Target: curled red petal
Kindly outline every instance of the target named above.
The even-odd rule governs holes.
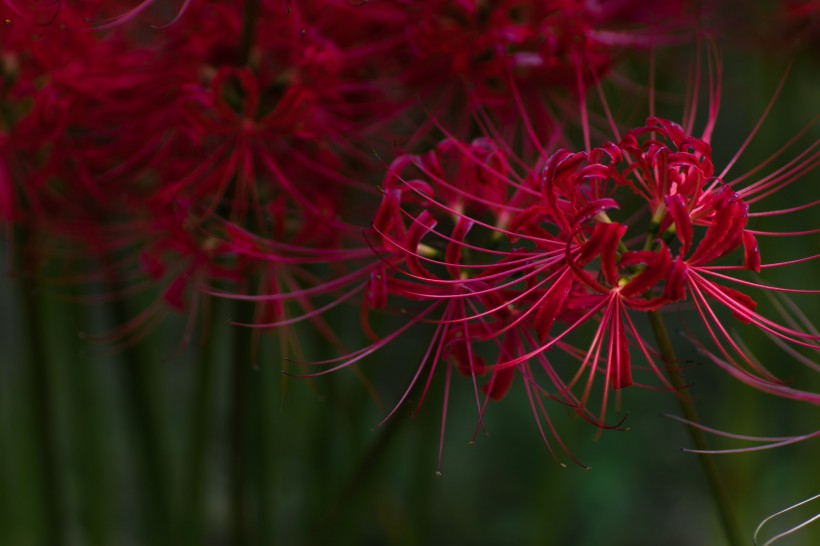
[[[754,234],[746,230],[744,230],[742,234],[742,238],[744,250],[744,267],[751,270],[759,273],[761,266],[761,258],[758,244]]]
[[[641,295],[654,286],[662,279],[668,275],[669,271],[673,264],[671,254],[664,244],[662,249],[654,255],[651,261],[646,264],[646,268],[621,289],[621,294],[626,297]]]
[[[511,387],[515,374],[515,368],[511,367],[505,368],[495,368],[491,381],[482,385],[482,392],[490,397],[493,401],[499,401],[504,397]]]
[[[675,258],[669,271],[666,281],[664,293],[665,298],[669,301],[679,301],[684,299],[686,294],[685,289],[688,273],[688,264],[680,258]]]
[[[524,210],[513,217],[509,225],[508,231],[514,233],[530,233],[533,229],[546,233],[538,224],[549,217],[549,210],[545,207],[541,205],[533,205]],[[517,238],[511,242],[516,242]]]
[[[399,210],[400,200],[401,194],[400,190],[394,189],[385,189],[383,192],[383,197],[375,218],[373,222],[373,226],[379,233],[389,233],[396,219],[400,217]]]
[[[619,209],[618,203],[614,199],[608,198],[603,198],[589,202],[577,212],[574,218],[574,225],[576,228],[597,215],[601,212],[608,209]]]
[[[462,244],[468,232],[475,223],[463,216],[459,216],[450,240],[447,246],[445,255],[447,264],[447,270],[454,279],[459,279],[461,276],[461,270],[460,266],[463,244]]]
[[[680,194],[666,196],[664,200],[668,211],[676,230],[677,237],[681,243],[680,255],[685,256],[691,247],[693,236],[693,229],[689,213],[682,197]]]
[[[457,370],[464,376],[481,375],[486,372],[486,365],[483,359],[472,351],[467,344],[471,342],[462,338],[458,338],[448,342],[447,341],[446,356],[455,361]]]
[[[654,117],[647,118],[646,126],[660,126],[669,138],[675,145],[676,147],[680,148],[687,136],[682,127],[677,123],[663,119]]]
[[[387,301],[387,297],[388,293],[386,275],[384,268],[380,268],[370,274],[370,278],[365,291],[365,298],[370,308],[375,309],[385,308]]]
[[[418,247],[423,237],[437,225],[437,221],[429,212],[425,210],[417,217],[408,230],[405,245],[406,255],[405,257],[408,268],[415,274],[423,277],[432,278],[433,276],[428,270],[421,265],[418,254]]]
[[[597,222],[595,226],[589,240],[581,246],[581,252],[573,260],[570,254],[571,242],[567,241],[567,263],[579,281],[596,291],[609,292],[609,288],[602,285],[582,268],[597,256],[601,257],[602,267],[608,279],[613,285],[617,283],[616,257],[615,252],[618,243],[627,227],[612,223]]]
[[[734,192],[724,190],[717,195],[713,202],[715,213],[706,233],[688,262],[692,266],[702,265],[729,252],[741,243],[741,230],[746,224],[748,213],[748,206],[742,202]]]
[[[612,232],[606,246],[601,255],[601,266],[605,277],[611,286],[617,286],[619,278],[617,266],[617,252],[618,246],[626,230],[626,226],[621,226],[621,229]]]
[[[594,227],[592,233],[587,241],[582,245],[578,260],[579,265],[585,265],[604,252],[613,245],[613,240],[616,248],[627,228],[626,226],[616,223],[597,222]]]
[[[534,320],[535,328],[541,341],[545,341],[557,317],[562,310],[572,287],[572,283],[573,277],[570,270],[566,269],[555,283],[549,289],[545,295],[539,302],[539,307]]]
[[[723,294],[737,303],[746,308],[750,311],[754,311],[757,305],[753,298],[744,293],[734,289],[713,283],[713,286]],[[747,324],[753,323],[751,319],[733,310],[733,315],[739,320]]]

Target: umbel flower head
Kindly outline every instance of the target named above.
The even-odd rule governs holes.
[[[227,291],[274,291],[309,313],[311,305],[301,288],[321,293],[317,262],[331,263],[336,273],[343,268],[341,242],[359,235],[339,218],[347,209],[340,200],[353,179],[345,175],[351,164],[364,164],[350,137],[380,112],[374,89],[356,70],[346,49],[328,37],[335,22],[311,6],[284,7],[278,2],[263,2],[253,22],[266,29],[242,53],[243,4],[234,2],[178,3],[186,18],[160,31],[146,24],[154,2],[35,2],[40,9],[23,10],[21,1],[0,2],[0,25],[0,101],[0,226],[22,225],[49,233],[50,247],[33,249],[49,255],[57,245],[70,245],[78,259],[73,272],[101,268],[87,256],[106,262],[123,284],[122,297],[148,289],[162,295],[150,309],[196,312],[204,288]],[[268,324],[287,320],[283,305],[259,303],[257,319]],[[155,314],[147,310],[122,330],[142,331]],[[81,7],[97,6],[92,18],[84,22]],[[47,8],[54,10],[47,25],[38,15]],[[98,271],[91,271],[84,280],[100,282]]]
[[[745,384],[774,395],[819,405],[820,394],[785,382],[751,355],[724,315],[761,332],[799,361],[817,370],[809,355],[820,351],[820,337],[812,327],[788,316],[773,320],[757,311],[758,301],[764,293],[817,295],[817,289],[781,288],[741,275],[765,275],[765,270],[818,259],[813,255],[786,262],[766,262],[757,241],[764,236],[811,236],[820,230],[773,234],[751,228],[749,220],[757,216],[783,215],[817,206],[817,199],[783,210],[759,210],[767,197],[804,179],[820,162],[817,141],[765,175],[765,168],[794,145],[796,138],[746,174],[732,178],[727,175],[763,123],[762,118],[738,151],[722,170],[715,166],[710,142],[717,120],[720,92],[719,61],[713,60],[718,72],[710,78],[708,117],[702,132],[695,134],[696,101],[687,102],[683,124],[654,116],[622,135],[612,122],[613,141],[581,152],[557,150],[528,166],[491,132],[470,144],[450,137],[429,154],[404,156],[394,162],[383,185],[384,197],[369,238],[384,266],[372,274],[365,296],[367,310],[417,303],[406,325],[375,340],[371,346],[335,360],[332,370],[357,362],[398,337],[414,324],[429,323],[435,328],[428,348],[397,407],[418,387],[423,401],[436,372],[443,371],[445,416],[452,369],[467,377],[474,391],[480,425],[489,400],[502,398],[520,377],[543,435],[542,422],[552,426],[543,398],[551,398],[575,410],[598,426],[606,427],[606,413],[612,394],[633,385],[655,385],[674,391],[654,344],[643,333],[644,314],[692,308],[707,335],[691,337],[695,348],[711,362]],[[798,138],[817,124],[812,119]]]
[[[588,152],[557,151],[548,161],[542,177],[543,202],[535,205],[542,215],[527,214],[528,222],[549,227],[566,245],[565,261],[559,268],[573,280],[548,289],[541,303],[560,301],[558,308],[536,310],[534,324],[543,345],[511,363],[544,350],[582,324],[578,320],[563,328],[554,327],[553,317],[572,307],[595,310],[596,330],[573,384],[585,368],[588,373],[582,400],[586,401],[597,374],[604,375],[602,416],[609,388],[619,389],[633,384],[632,352],[639,352],[663,382],[668,385],[655,361],[655,348],[642,337],[633,319],[645,311],[663,311],[683,303],[694,307],[711,343],[691,339],[698,349],[712,361],[734,377],[765,392],[818,404],[820,396],[787,385],[752,357],[721,318],[719,308],[726,308],[737,320],[757,328],[792,353],[801,350],[816,352],[820,347],[815,329],[804,330],[792,321],[782,324],[755,312],[761,291],[817,295],[817,290],[785,289],[737,277],[733,273],[789,265],[794,262],[761,264],[758,236],[804,236],[819,232],[769,233],[749,229],[750,208],[774,193],[797,182],[818,165],[817,142],[766,176],[752,178],[785,148],[748,173],[732,179],[726,176],[759,127],[759,123],[737,154],[720,173],[715,170],[709,143],[717,118],[720,91],[718,76],[710,91],[710,109],[704,131],[694,136],[695,105],[689,105],[687,120],[683,125],[651,116],[643,127],[632,129],[616,141]],[[784,214],[817,205],[815,200],[787,210],[757,213],[764,215]],[[804,356],[797,358],[815,368]],[[796,262],[818,258],[812,255]],[[806,130],[817,124],[812,119]]]
[[[648,118],[646,126],[629,131],[617,145],[582,153],[557,152],[549,161],[543,177],[544,200],[551,217],[567,243],[566,268],[581,287],[589,306],[600,308],[603,315],[588,356],[603,354],[600,345],[608,338],[604,372],[613,388],[632,385],[629,345],[634,345],[651,360],[651,351],[634,327],[629,311],[661,310],[670,304],[684,300],[693,303],[716,348],[713,352],[702,347],[714,362],[739,379],[765,391],[818,404],[818,394],[800,392],[783,384],[743,350],[715,313],[715,303],[728,309],[736,318],[781,341],[812,350],[820,349],[817,335],[772,321],[756,312],[756,302],[748,288],[816,294],[816,290],[787,290],[737,279],[728,274],[737,270],[761,271],[761,256],[754,231],[748,228],[750,202],[756,202],[760,196],[790,184],[816,165],[817,153],[805,154],[787,167],[740,189],[737,180],[726,181],[715,174],[708,142],[690,135],[680,126],[664,119]],[[635,221],[614,222],[607,212],[619,209],[623,193],[644,203],[645,228],[633,234]],[[731,265],[720,259],[740,252],[743,265]],[[541,328],[540,335],[546,342],[549,333]]]

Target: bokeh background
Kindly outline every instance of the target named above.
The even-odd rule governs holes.
[[[315,360],[337,356],[336,350],[310,328],[297,328],[300,350],[293,351],[291,340],[226,324],[244,312],[236,302],[214,300],[207,323],[185,340],[186,316],[170,313],[147,338],[127,348],[107,341],[107,333],[154,300],[152,293],[123,302],[105,301],[106,287],[76,289],[60,281],[64,271],[19,272],[8,244],[1,247],[0,300],[0,545],[304,544],[722,545],[721,529],[696,456],[681,450],[690,445],[686,428],[664,414],[679,415],[678,402],[667,392],[632,388],[622,393],[621,412],[629,432],[599,431],[557,404],[550,408],[562,438],[588,471],[564,457],[560,466],[542,443],[521,385],[487,411],[485,429],[475,436],[476,414],[470,381],[457,376],[451,395],[440,475],[437,468],[443,387],[438,381],[418,416],[407,406],[383,426],[377,426],[400,396],[430,338],[422,325],[354,368],[314,380],[284,376],[281,370],[299,371],[285,356]],[[761,162],[817,115],[820,98],[820,56],[810,39],[799,52],[756,47],[753,37],[737,36],[719,43],[725,69],[721,113],[713,141],[716,166],[725,164],[753,128],[790,63],[794,63],[772,113],[734,171],[739,174]],[[699,331],[691,309],[682,309],[667,319],[705,424],[736,433],[769,436],[806,433],[820,429],[816,408],[762,394],[732,380],[698,355],[680,332]],[[764,517],[820,492],[820,450],[816,440],[771,450],[718,456],[718,465],[750,545],[753,529]],[[819,382],[764,337],[727,318],[759,360],[808,390]],[[766,263],[820,253],[820,236],[768,240],[761,250]],[[817,261],[764,274],[773,285],[820,288],[820,269]],[[820,199],[820,179],[815,171],[766,202],[768,209]],[[330,312],[328,322],[351,349],[363,345],[354,309]],[[755,224],[768,231],[818,228],[817,207],[800,213]],[[783,545],[820,545],[820,523],[782,541]],[[820,324],[820,297],[793,298],[815,325]],[[659,85],[680,90],[674,59],[659,70]],[[818,512],[818,502],[772,525],[775,532]],[[710,436],[716,449],[752,445]],[[45,524],[49,511],[64,523],[57,530]],[[673,93],[666,107],[672,116],[682,97]],[[771,301],[759,294],[760,307],[777,316]],[[43,475],[42,460],[50,461],[56,473]],[[818,141],[816,123],[803,148]],[[148,413],[136,411],[134,397],[141,397]],[[619,90],[607,90],[617,107]],[[33,354],[44,364],[31,370]]]

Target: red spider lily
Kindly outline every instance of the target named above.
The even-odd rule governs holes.
[[[153,40],[150,47],[137,47],[125,40],[105,40],[80,62],[51,75],[51,92],[70,104],[72,118],[67,121],[73,132],[67,139],[75,162],[78,154],[94,178],[111,178],[109,172],[127,173],[135,187],[144,188],[146,198],[168,202],[184,197],[202,203],[201,211],[224,213],[241,224],[249,213],[255,215],[254,224],[263,227],[266,204],[284,194],[305,208],[317,206],[290,180],[290,173],[315,164],[321,173],[333,173],[339,163],[330,148],[351,125],[342,118],[349,97],[341,97],[339,73],[340,55],[333,45],[312,32],[302,35],[297,14],[263,13],[261,23],[272,23],[278,30],[256,46],[262,56],[249,67],[236,67],[235,45],[239,40],[242,14],[235,8],[218,5],[199,12],[200,17],[185,28],[175,26],[163,32],[161,40]],[[145,184],[144,179],[158,176],[158,184]],[[336,174],[329,180],[335,184],[344,178]]]
[[[642,1],[615,2],[605,7],[587,2],[560,0],[534,4],[517,0],[448,2],[432,0],[423,2],[367,3],[346,9],[349,18],[367,30],[368,42],[358,46],[363,61],[378,62],[371,70],[386,81],[401,83],[393,92],[404,102],[410,128],[409,149],[431,131],[432,123],[418,123],[420,105],[427,120],[443,122],[461,140],[472,135],[475,121],[486,125],[489,117],[508,143],[539,147],[568,110],[574,118],[575,106],[566,106],[567,99],[549,100],[582,92],[601,78],[625,48],[652,46],[680,41],[689,30],[682,2],[666,3],[661,10]],[[338,28],[333,35],[350,35],[346,28]]]
[[[395,161],[383,183],[383,200],[372,226],[369,243],[382,261],[377,269],[371,270],[363,307],[365,329],[374,341],[370,346],[332,360],[311,363],[330,367],[311,376],[326,374],[357,363],[421,323],[433,324],[434,332],[410,383],[385,420],[389,419],[416,390],[420,408],[436,375],[443,372],[445,383],[441,435],[443,440],[453,368],[472,382],[480,428],[489,400],[502,400],[519,374],[546,445],[551,446],[543,427],[546,422],[552,435],[566,453],[541,399],[545,394],[577,409],[586,418],[602,427],[604,423],[588,413],[544,354],[509,367],[503,364],[540,343],[526,327],[532,320],[533,301],[548,301],[553,294],[549,285],[565,286],[570,277],[555,269],[564,263],[564,243],[540,229],[512,229],[522,221],[517,219],[541,194],[532,187],[538,181],[532,172],[518,174],[508,163],[504,153],[485,138],[466,144],[450,139],[441,143],[435,150],[422,156],[406,155]],[[378,336],[366,321],[371,309],[390,309],[391,300],[417,303],[405,325],[386,335]],[[489,351],[497,354],[495,365],[488,365],[481,355]],[[509,245],[512,240],[529,243],[531,250]],[[577,350],[560,342],[560,347],[578,358]],[[544,376],[551,389],[541,386],[535,376]],[[479,387],[481,375],[490,375]]]
[[[764,263],[756,240],[773,234],[749,228],[757,202],[797,182],[818,165],[817,142],[766,175],[758,174],[795,143],[802,134],[748,173],[732,179],[726,176],[761,124],[762,120],[723,171],[717,174],[709,142],[718,119],[719,77],[711,78],[709,117],[701,134],[694,137],[695,99],[687,105],[684,126],[656,117],[620,137],[613,126],[617,141],[585,152],[557,151],[540,167],[518,171],[521,161],[505,153],[506,145],[488,136],[468,145],[450,137],[427,155],[404,157],[395,162],[385,183],[382,205],[373,225],[372,245],[384,264],[372,277],[366,294],[367,308],[389,307],[391,299],[421,302],[421,307],[400,329],[376,339],[368,348],[323,363],[332,371],[362,360],[421,321],[436,327],[422,361],[390,417],[418,384],[422,401],[435,374],[444,366],[446,408],[453,367],[472,379],[480,423],[488,400],[501,398],[516,376],[521,376],[537,418],[547,416],[540,403],[546,393],[602,427],[612,392],[641,382],[636,377],[638,354],[665,389],[674,390],[658,363],[657,352],[641,332],[641,315],[689,302],[702,321],[710,342],[696,341],[694,346],[705,356],[738,380],[771,394],[817,404],[820,395],[788,385],[754,359],[728,330],[714,303],[748,326],[757,328],[808,365],[817,366],[799,352],[820,350],[820,337],[811,327],[803,328],[790,319],[781,324],[757,312],[754,297],[743,289],[818,295],[818,290],[784,289],[731,276],[736,269],[754,273],[795,262]],[[556,346],[578,363],[571,374],[545,354]],[[585,349],[576,348],[568,341],[588,322],[593,330]],[[596,390],[601,390],[600,412],[592,417],[589,408]],[[794,208],[761,214],[783,214],[817,205],[816,200]],[[477,377],[491,373],[480,400]],[[485,357],[488,349],[498,355],[492,365]],[[540,381],[529,366],[540,365]],[[788,235],[816,234],[813,230]]]
[[[346,137],[365,114],[359,103],[367,86],[347,73],[345,53],[323,34],[323,30],[301,16],[299,10],[264,9],[258,19],[269,31],[255,43],[248,68],[236,66],[241,28],[241,11],[234,5],[217,3],[197,10],[196,15],[186,26],[176,25],[145,40],[120,33],[104,36],[62,29],[46,36],[79,37],[83,45],[50,42],[44,46],[29,36],[30,26],[10,35],[9,59],[30,72],[42,60],[43,68],[37,73],[22,73],[19,82],[38,82],[30,94],[43,111],[53,112],[57,104],[64,110],[58,120],[40,124],[54,132],[37,136],[37,145],[51,145],[67,127],[69,133],[56,149],[73,144],[72,157],[89,167],[94,178],[114,169],[138,179],[161,170],[161,191],[176,195],[200,192],[210,195],[218,205],[220,196],[236,195],[236,202],[248,195],[248,168],[265,171],[285,192],[289,191],[284,156],[300,165],[294,171],[315,166],[314,179],[321,175],[336,184],[345,179],[337,173],[340,163],[333,148],[348,146]],[[194,164],[204,155],[220,168],[198,169]],[[30,119],[32,128],[46,120]],[[228,185],[236,185],[237,191],[226,192]],[[311,204],[303,195],[299,197],[306,206]],[[13,30],[22,28],[15,21]]]
[[[794,262],[762,264],[756,237],[763,235],[779,235],[748,229],[749,206],[799,180],[819,164],[816,140],[806,150],[770,174],[748,182],[765,164],[731,181],[725,176],[759,128],[759,124],[722,173],[715,175],[708,142],[716,121],[719,87],[711,89],[710,116],[701,139],[691,136],[691,125],[685,129],[672,122],[650,117],[646,126],[628,132],[617,145],[611,144],[587,153],[558,152],[548,161],[543,178],[544,200],[542,221],[552,225],[567,243],[565,271],[570,271],[586,305],[601,312],[596,333],[577,376],[568,384],[578,382],[585,367],[589,373],[581,400],[585,402],[598,372],[606,376],[606,384],[616,389],[631,385],[631,346],[637,347],[661,379],[668,386],[653,357],[652,346],[642,338],[630,315],[635,312],[665,309],[671,302],[692,301],[716,349],[709,349],[704,342],[694,340],[696,347],[718,366],[746,384],[772,394],[818,404],[820,395],[787,386],[747,353],[719,318],[712,302],[719,303],[741,321],[757,328],[787,348],[820,349],[820,337],[813,329],[805,330],[791,322],[782,325],[756,312],[753,296],[722,283],[729,282],[765,291],[816,294],[820,291],[780,288],[731,276],[725,272],[783,266]],[[513,366],[543,351],[582,323],[577,320],[559,334],[552,331],[553,315],[572,302],[567,287],[559,284],[548,289],[549,313],[539,311],[534,324],[545,342],[542,347],[503,364]],[[637,234],[633,232],[638,215],[620,223],[612,220],[607,211],[628,207],[636,198],[642,205],[647,229]],[[726,264],[725,258],[742,251],[742,266]],[[782,214],[817,205],[816,200],[795,208],[763,214]],[[814,230],[787,234],[791,236],[818,233]],[[604,385],[603,412],[609,395]]]
[[[352,164],[365,165],[348,136],[378,111],[380,101],[371,99],[373,88],[349,64],[345,51],[324,35],[329,21],[314,22],[299,9],[283,10],[278,3],[264,4],[257,23],[267,29],[254,43],[246,66],[237,66],[242,25],[241,5],[214,2],[191,9],[186,21],[145,37],[149,29],[127,30],[119,27],[103,34],[77,30],[74,24],[40,27],[16,17],[0,38],[4,63],[1,94],[13,98],[9,129],[4,127],[0,165],[0,209],[6,222],[23,219],[33,228],[48,229],[53,243],[38,250],[54,257],[57,247],[71,248],[84,264],[89,252],[116,270],[123,298],[146,288],[162,293],[156,301],[116,333],[125,336],[144,332],[163,308],[196,310],[202,289],[235,293],[260,283],[262,293],[275,291],[282,299],[257,302],[257,322],[280,326],[309,317],[320,326],[320,312],[310,299],[339,290],[335,280],[323,292],[321,276],[345,276],[345,262],[358,259],[367,249],[344,250],[343,244],[360,234],[339,218],[342,213],[355,217],[359,209],[340,206],[343,192],[368,186],[343,174]],[[112,272],[90,271],[70,278],[97,283]],[[285,302],[296,302],[302,313],[296,317],[287,316]],[[68,8],[61,12],[61,24],[77,14]]]
[[[4,223],[31,223],[46,218],[42,192],[42,177],[36,174],[47,159],[40,149],[64,129],[65,124],[61,112],[66,105],[60,98],[43,91],[50,73],[64,68],[74,60],[86,54],[96,43],[95,38],[86,33],[74,33],[54,25],[36,26],[14,12],[7,13],[5,6],[0,6],[0,99],[0,194],[0,214]],[[73,13],[66,13],[65,21],[76,20]]]

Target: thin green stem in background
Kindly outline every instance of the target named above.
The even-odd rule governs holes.
[[[248,400],[252,366],[253,350],[253,337],[251,329],[247,327],[235,327],[233,338],[232,357],[230,364],[231,389],[229,403],[230,450],[228,455],[229,473],[229,535],[233,544],[249,544],[250,526],[247,510],[246,488],[249,458],[248,447],[250,443],[248,432],[248,421],[253,417],[249,411],[250,405]],[[244,67],[250,63],[252,50],[255,42],[260,8],[260,0],[243,0],[242,25],[238,47],[237,66]],[[254,319],[253,303],[237,300],[234,304],[234,321],[245,324],[253,323]],[[232,198],[227,202],[233,202],[237,197],[235,188],[231,189]],[[256,470],[265,474],[265,461]]]
[[[674,350],[661,314],[656,311],[649,311],[649,319],[671,382],[676,391],[677,398],[685,419],[691,423],[699,424],[700,420],[694,402],[687,389],[687,385],[675,355]],[[713,499],[719,512],[720,518],[728,544],[732,546],[745,546],[750,542],[743,539],[733,512],[731,501],[719,473],[714,457],[705,453],[698,453],[699,460]],[[698,450],[709,450],[703,430],[689,424],[688,428],[694,447]]]
[[[206,518],[208,490],[208,461],[210,457],[211,434],[214,423],[215,408],[214,403],[214,380],[216,364],[220,354],[218,341],[220,337],[215,329],[223,323],[219,313],[220,307],[218,300],[214,298],[209,302],[210,326],[203,339],[198,340],[195,359],[192,371],[195,377],[195,382],[189,430],[188,451],[185,457],[186,465],[184,480],[183,507],[184,512],[182,530],[184,537],[182,542],[191,546],[199,546],[205,542],[206,531],[209,526]]]
[[[413,468],[410,474],[409,495],[410,501],[408,505],[412,519],[415,523],[414,527],[415,533],[414,542],[420,544],[431,544],[434,507],[433,497],[435,493],[436,474],[432,470],[436,468],[436,458],[434,452],[430,450],[429,455],[413,454]],[[419,415],[418,446],[435,446],[439,440],[441,423],[440,414],[428,408]]]
[[[12,505],[8,495],[0,495],[0,544],[8,544],[13,531],[12,522],[14,520],[12,512]],[[6,450],[0,450],[0,491],[11,491],[11,485],[8,456]],[[8,432],[4,405],[6,393],[0,387],[0,393],[3,397],[0,401],[0,441],[5,442]],[[9,378],[7,373],[8,369],[6,362],[0,360],[0,373]]]
[[[253,458],[255,474],[253,481],[256,505],[258,540],[260,545],[274,544],[275,499],[274,484],[273,478],[276,468],[276,456],[274,433],[276,406],[271,400],[277,391],[276,386],[272,383],[273,375],[279,375],[278,370],[270,370],[272,362],[267,361],[262,365],[254,366],[251,372],[253,379],[251,395],[251,404],[253,431]]]
[[[345,486],[336,499],[332,501],[325,515],[318,521],[307,543],[318,546],[332,542],[333,537],[340,519],[346,511],[350,511],[355,502],[370,490],[371,482],[378,474],[378,470],[381,464],[385,459],[393,441],[397,435],[402,423],[398,416],[392,416],[378,431],[378,436],[356,466]]]
[[[101,378],[97,376],[98,368],[89,356],[84,333],[88,310],[78,304],[58,304],[48,307],[51,328],[56,332],[64,332],[58,349],[66,367],[66,373],[62,374],[69,394],[71,429],[70,443],[78,477],[79,518],[85,533],[85,544],[92,546],[112,545],[116,519],[115,504],[110,501],[113,495],[111,464],[106,456],[105,429],[106,420],[105,403],[101,396],[103,391]]]
[[[54,413],[51,379],[46,351],[47,341],[43,325],[43,319],[41,311],[41,300],[34,275],[37,268],[30,260],[20,260],[27,265],[27,270],[23,272],[20,283],[22,307],[26,329],[25,336],[27,343],[28,362],[26,368],[37,451],[39,476],[41,492],[40,496],[44,511],[42,524],[43,540],[47,546],[59,546],[65,543],[66,534],[63,507],[63,489],[57,466],[60,460],[54,425]],[[20,246],[24,252],[30,248],[27,240],[22,236]]]
[[[233,333],[230,367],[231,387],[229,406],[229,432],[230,444],[228,457],[229,495],[229,535],[231,544],[249,544],[249,524],[246,501],[248,426],[249,413],[248,390],[252,365],[252,332],[250,328],[235,326]],[[236,322],[250,324],[253,320],[253,303],[237,300],[234,304]]]
[[[144,339],[123,351],[120,377],[129,429],[137,464],[136,470],[137,482],[140,486],[140,500],[146,520],[146,538],[153,544],[172,544],[171,531],[173,518],[169,492],[170,477],[166,471],[170,465],[161,423],[161,399],[155,375],[156,362]],[[118,298],[111,303],[113,317],[117,325],[127,324],[130,318],[125,302]],[[111,279],[112,294],[123,293],[116,279]]]

